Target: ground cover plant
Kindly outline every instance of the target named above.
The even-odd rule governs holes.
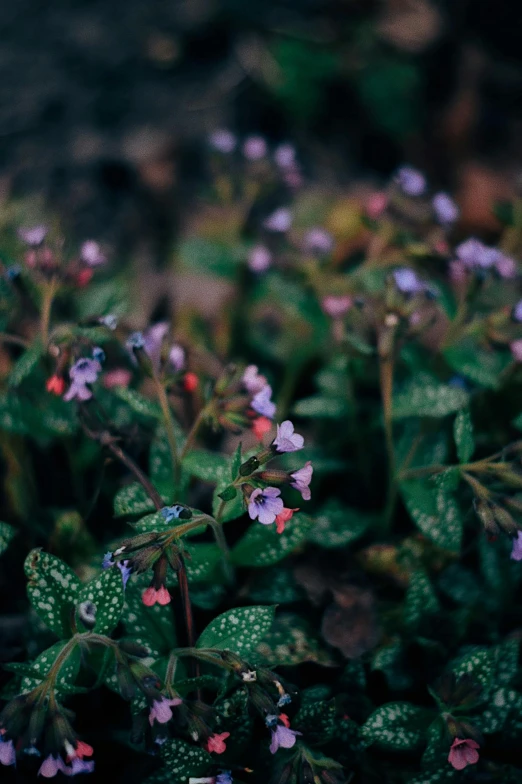
[[[0,761],[5,779],[83,775],[138,782],[320,784],[365,783],[520,782],[522,675],[520,670],[522,546],[521,511],[522,214],[520,202],[492,204],[500,228],[496,237],[462,237],[458,206],[447,193],[433,191],[422,172],[404,164],[381,190],[370,188],[348,199],[310,181],[294,147],[217,129],[208,140],[204,191],[173,252],[174,276],[148,323],[137,324],[138,303],[147,295],[130,269],[92,238],[75,243],[62,236],[57,221],[28,225],[15,213],[2,238],[0,287],[2,502],[3,707],[0,713]],[[191,297],[174,295],[190,281]]]

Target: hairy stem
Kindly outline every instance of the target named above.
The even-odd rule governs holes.
[[[163,416],[171,457],[174,485],[178,489],[180,476],[180,461],[178,457],[178,453],[177,442],[172,414],[165,388],[158,377],[154,374],[154,381],[158,398]]]

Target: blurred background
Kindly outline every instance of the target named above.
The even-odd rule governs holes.
[[[61,216],[65,230],[102,239],[123,250],[139,242],[146,255],[161,264],[199,183],[203,144],[213,129],[226,126],[241,134],[260,133],[273,143],[290,140],[296,143],[309,175],[347,189],[356,179],[384,180],[404,160],[425,170],[435,186],[455,190],[462,207],[464,225],[495,229],[489,210],[490,199],[510,197],[521,175],[522,61],[519,36],[522,25],[522,6],[507,0],[185,0],[21,0],[0,5],[0,185],[3,198],[37,195]]]

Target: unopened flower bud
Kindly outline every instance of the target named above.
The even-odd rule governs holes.
[[[248,476],[254,472],[259,466],[259,460],[257,456],[253,456],[246,461],[240,466],[239,471],[240,476],[244,477]]]
[[[97,607],[93,602],[86,600],[78,605],[78,616],[81,621],[86,628],[90,629],[94,628],[96,621],[96,617]]]
[[[282,470],[272,469],[267,469],[255,474],[255,478],[263,481],[270,485],[278,484],[282,484],[289,481],[289,476],[287,472]]]

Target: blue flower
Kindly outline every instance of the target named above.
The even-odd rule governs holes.
[[[102,569],[106,569],[114,565],[113,553],[109,551],[109,552],[105,553],[102,563]]]
[[[106,358],[105,352],[99,347],[94,347],[92,352],[92,356],[96,361],[100,363],[100,364],[104,362]]]
[[[276,405],[271,400],[272,391],[271,386],[267,384],[256,394],[254,396],[251,402],[252,409],[263,416],[265,416],[270,419],[274,417],[276,410]]]
[[[191,516],[191,511],[184,506],[179,504],[168,507],[163,507],[160,512],[162,516],[167,523],[172,521],[174,519],[184,518],[187,519]]]
[[[277,707],[282,707],[292,702],[291,696],[287,693],[283,693],[277,703]]]

